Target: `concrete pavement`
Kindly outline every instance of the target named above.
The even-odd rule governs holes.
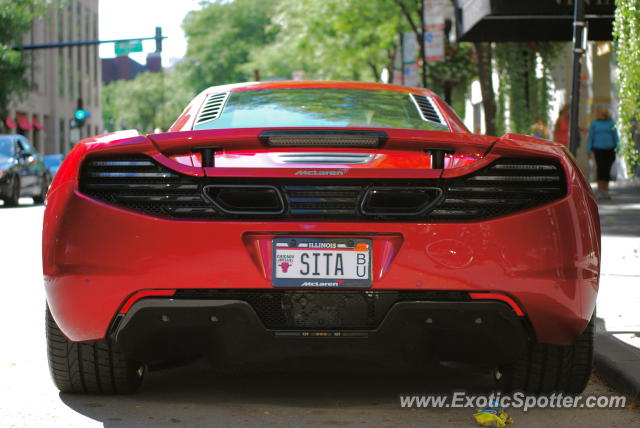
[[[615,182],[611,189],[612,200],[599,202],[602,231],[602,262],[599,294],[598,299],[595,350],[596,369],[602,378],[620,391],[636,399],[640,398],[640,184],[628,182]]]

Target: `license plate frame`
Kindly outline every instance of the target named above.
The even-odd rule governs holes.
[[[304,237],[278,237],[272,239],[271,280],[273,287],[309,288],[371,288],[373,281],[373,271],[372,267],[373,251],[373,243],[371,239],[365,238],[326,238]],[[356,264],[354,269],[348,269],[348,278],[344,273],[344,259],[351,259],[355,257]],[[297,251],[301,251],[300,260],[303,253],[308,251],[306,261],[306,267],[297,257]],[[342,277],[338,276],[338,253],[342,262]],[[356,277],[362,272],[359,267],[366,269],[366,276],[361,278]],[[363,254],[366,258],[363,263],[359,264],[360,260],[358,253]],[[285,278],[285,274],[290,269],[293,269]],[[283,268],[283,262],[289,265]],[[303,275],[303,268],[308,275]],[[332,254],[329,258],[324,254]],[[319,253],[319,258],[313,255]],[[334,274],[330,273],[332,266]],[[328,269],[330,274],[326,275]],[[297,278],[292,276],[297,274]]]

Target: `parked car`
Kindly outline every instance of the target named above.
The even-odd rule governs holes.
[[[573,158],[557,143],[514,134],[497,137],[471,134],[451,108],[430,90],[390,85],[347,82],[264,82],[212,87],[195,97],[167,133],[144,135],[128,131],[83,140],[70,154],[52,184],[44,219],[43,246],[49,361],[54,382],[62,392],[123,393],[137,390],[148,365],[208,357],[218,365],[234,366],[286,357],[345,355],[361,359],[405,357],[415,362],[458,361],[492,366],[498,386],[504,390],[580,393],[591,375],[594,315],[600,265],[598,205]]]
[[[50,155],[44,155],[43,160],[45,167],[46,167],[51,178],[55,176],[58,170],[64,159],[64,154],[52,154]]]
[[[18,205],[20,197],[27,196],[32,198],[35,203],[44,203],[50,180],[50,176],[40,157],[26,138],[21,135],[0,135],[0,199],[4,200],[4,206],[14,206]]]

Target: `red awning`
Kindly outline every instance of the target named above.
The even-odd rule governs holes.
[[[16,120],[18,125],[21,130],[30,130],[33,128],[29,122],[26,116],[22,114],[16,114]]]
[[[15,129],[17,125],[16,124],[14,120],[10,117],[6,117],[4,121],[6,125],[9,129]]]
[[[32,119],[32,124],[35,129],[40,130],[44,130],[45,128],[38,120],[35,116]]]

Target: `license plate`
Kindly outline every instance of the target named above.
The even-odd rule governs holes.
[[[315,238],[284,237],[272,239],[272,285],[278,287],[356,287],[363,288],[370,287],[372,283],[371,267],[372,253],[372,241],[368,239]]]

